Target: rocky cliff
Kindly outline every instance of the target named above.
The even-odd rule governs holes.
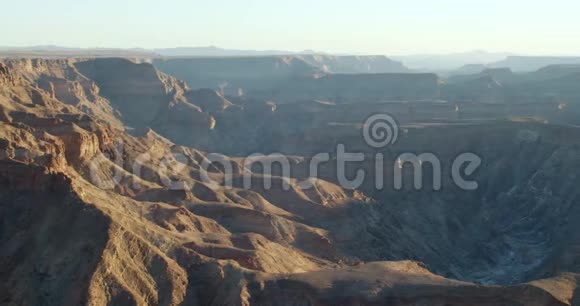
[[[218,90],[225,94],[238,96],[245,95],[252,97],[258,93],[284,91],[287,86],[298,86],[293,83],[306,84],[301,86],[317,87],[318,83],[311,83],[318,76],[325,74],[368,74],[409,72],[404,66],[383,56],[338,56],[316,55],[295,55],[291,56],[215,58],[174,58],[154,59],[153,64],[160,70],[184,80],[193,88],[210,88]],[[372,84],[374,89],[381,90],[380,85]],[[360,83],[365,82],[361,77]],[[316,98],[314,95],[307,98]]]
[[[398,73],[411,72],[402,63],[392,60],[385,56],[341,56],[319,55],[301,55],[299,57],[308,63],[318,68],[327,73],[348,74],[379,73]]]

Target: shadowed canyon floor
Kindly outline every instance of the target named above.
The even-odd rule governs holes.
[[[412,82],[418,75],[366,75],[329,75],[311,83],[303,80],[275,93],[286,103],[281,103],[264,94],[229,96],[227,92],[195,88],[141,60],[103,58],[95,59],[7,59],[0,61],[0,305],[489,305],[580,305],[579,275],[580,271],[580,193],[577,186],[580,163],[580,129],[575,124],[575,108],[551,101],[530,106],[519,104],[445,103],[421,99],[439,93],[438,80],[432,75],[420,75],[422,87],[413,93],[399,84]],[[402,152],[432,152],[440,158],[443,168],[442,190],[412,190],[412,172],[405,172],[406,190],[394,190],[388,176],[383,190],[377,190],[371,179],[355,190],[340,187],[335,162],[322,164],[313,188],[303,190],[298,184],[307,177],[308,163],[317,152],[335,152],[337,144],[343,144],[352,152],[362,152],[370,158],[356,165],[373,177],[376,153],[383,153],[386,160],[393,160]],[[361,134],[361,124],[370,113],[388,112],[398,119],[402,130],[397,144],[378,151],[365,144]],[[290,156],[291,174],[288,191],[283,188],[282,172],[268,176],[244,165],[242,156],[256,152],[267,154],[277,152]],[[463,191],[452,184],[449,164],[461,152],[472,152],[483,158],[481,167],[471,178],[479,182],[477,191]],[[213,152],[225,154],[233,166],[232,188],[228,188],[224,168],[211,164],[208,173],[217,184],[208,184],[201,178],[204,159]],[[372,88],[384,87],[389,95],[398,87],[405,101],[379,102],[377,98],[394,98]],[[311,96],[292,96],[293,89],[315,86]],[[353,103],[357,92],[367,93],[372,103]],[[343,101],[320,100],[312,97],[330,93]],[[337,89],[354,78],[363,87]],[[253,185],[244,189],[243,176],[250,171]],[[167,182],[180,182],[182,188],[170,188]],[[263,181],[272,179],[272,188],[263,188]],[[347,176],[354,176],[355,167],[348,168]],[[432,184],[429,175],[425,175],[425,186]]]

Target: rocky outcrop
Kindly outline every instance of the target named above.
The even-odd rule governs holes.
[[[61,173],[51,173],[46,167],[31,165],[22,162],[6,159],[2,159],[0,162],[0,180],[2,183],[3,187],[13,191],[26,192],[65,192],[70,190],[70,179]]]
[[[197,102],[205,106],[208,111],[215,109],[210,106],[215,104],[218,110],[220,102],[228,103],[224,100],[219,102],[219,96],[203,95],[190,91],[185,83],[158,71],[149,63],[136,63],[126,59],[96,59],[74,63],[75,67],[99,86],[101,94],[109,100],[111,104],[120,114],[121,119],[127,125],[135,129],[139,132],[151,128],[176,142],[184,144],[193,144],[191,139],[208,132],[215,123],[213,117],[195,104],[190,103],[189,98],[196,99],[193,103]]]
[[[234,105],[229,101],[221,94],[213,90],[209,89],[199,89],[190,91],[185,94],[186,98],[192,103],[198,106],[205,112],[210,113],[214,113],[223,111]]]
[[[151,64],[139,63],[126,59],[78,59],[44,59],[3,59],[3,75],[10,76],[11,86],[4,86],[7,98],[2,109],[30,113],[40,112],[37,116],[60,114],[71,111],[71,107],[98,120],[103,121],[117,129],[129,128],[138,134],[148,129],[152,128],[179,143],[194,145],[193,139],[205,137],[215,124],[215,120],[209,113],[223,111],[232,104],[216,92],[209,90],[191,91],[184,82],[157,71]],[[13,108],[21,104],[24,108],[31,104],[44,106],[35,110]],[[21,85],[13,84],[16,77],[22,80]],[[201,104],[204,109],[194,104]],[[5,121],[9,120],[8,112]],[[11,103],[19,100],[19,104]]]
[[[58,101],[65,104],[64,108],[71,106],[85,113],[96,117],[120,129],[124,128],[114,109],[106,99],[100,96],[98,86],[79,72],[73,65],[76,60],[68,59],[49,60],[45,59],[6,59],[2,61],[6,67],[10,67],[11,71],[20,78],[21,82],[12,86],[11,91],[12,98],[22,103],[43,104],[59,104],[53,101]],[[64,109],[55,109],[55,105],[44,110],[62,113]],[[4,105],[9,109],[12,105]]]
[[[1,63],[0,64],[0,86],[14,86],[17,80],[15,77],[10,71],[8,67]]]
[[[400,62],[395,61],[385,56],[343,56],[321,55],[312,54],[314,55],[303,55],[297,56],[306,62],[320,69],[326,73],[344,74],[387,73],[404,73],[411,71]]]
[[[101,94],[109,100],[115,108],[119,110],[126,125],[138,127],[153,121],[159,114],[165,112],[169,104],[177,99],[183,91],[183,87],[174,80],[157,72],[154,67],[146,63],[138,64],[126,59],[94,59],[75,63],[75,67],[84,75],[91,79],[99,86]]]

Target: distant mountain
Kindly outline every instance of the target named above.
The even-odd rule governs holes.
[[[448,73],[448,75],[452,76],[455,75],[459,75],[472,74],[479,73],[487,69],[487,66],[483,64],[469,64],[461,67]]]
[[[477,50],[477,51],[459,53],[445,54],[429,54],[419,55],[399,56],[391,57],[394,59],[403,62],[403,64],[411,69],[440,72],[443,71],[454,70],[467,65],[480,64],[487,64],[499,61],[513,54],[505,53],[489,52]]]
[[[227,49],[211,46],[206,47],[185,47],[169,48],[153,49],[152,51],[162,56],[175,57],[175,56],[186,57],[228,57],[251,56],[281,55],[311,54],[317,54],[317,52],[310,50],[305,50],[300,52],[296,52],[279,50],[249,50]]]
[[[518,82],[520,79],[520,75],[515,74],[508,68],[487,68],[477,73],[451,76],[446,80],[450,83],[458,83],[471,81],[479,79],[483,79],[488,78],[498,83],[502,84],[506,84]]]
[[[51,45],[45,45],[41,46],[19,47],[0,47],[0,57],[11,58],[53,58],[84,57],[153,57],[158,56],[149,50],[138,48],[127,49],[111,48],[84,48],[66,47]]]
[[[410,70],[399,61],[395,61],[385,56],[380,55],[374,56],[344,56],[322,55],[301,55],[297,56],[311,65],[316,67],[322,71],[328,73],[360,74],[369,73],[401,73],[410,72]]]
[[[446,77],[443,89],[443,98],[450,101],[471,101],[493,103],[508,103],[512,104],[525,103],[549,103],[576,104],[580,99],[580,91],[578,85],[580,81],[580,65],[567,64],[563,65],[552,65],[530,72],[514,71],[510,68],[488,68],[492,65],[479,72],[471,74],[457,74]],[[533,63],[537,65],[548,63],[546,61],[522,61],[521,63]],[[518,68],[523,66],[514,66],[512,60],[512,67]],[[533,66],[526,66],[529,70]]]
[[[488,66],[493,67],[502,67],[509,68],[517,72],[528,72],[535,71],[539,69],[547,66],[556,65],[573,65],[580,64],[580,57],[565,57],[543,56],[510,56],[505,59],[497,62],[492,63]]]
[[[248,50],[226,49],[213,46],[201,47],[187,47],[165,48],[150,49],[140,48],[85,48],[67,47],[52,45],[41,45],[39,46],[15,47],[4,47],[0,46],[0,56],[11,57],[26,56],[24,57],[35,56],[55,57],[66,56],[73,56],[77,57],[99,55],[105,54],[112,56],[124,56],[127,54],[135,54],[139,55],[146,54],[151,57],[155,56],[172,57],[237,57],[260,56],[301,55],[325,54],[311,50],[306,50],[298,52],[279,50]]]
[[[69,47],[65,47],[53,45],[40,45],[36,46],[16,47],[4,46],[0,46],[0,50],[3,51],[65,51],[84,50],[81,48]]]

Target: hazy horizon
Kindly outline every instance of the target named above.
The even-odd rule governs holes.
[[[400,55],[443,54],[486,50],[490,52],[507,52],[528,55],[580,55],[580,42],[572,39],[580,32],[580,24],[574,22],[580,3],[567,0],[558,0],[548,4],[527,2],[519,0],[508,2],[493,0],[482,3],[468,3],[456,0],[422,2],[416,1],[384,1],[372,0],[346,5],[330,1],[311,2],[302,0],[292,2],[256,0],[240,3],[222,0],[194,3],[182,0],[176,0],[163,3],[131,0],[121,1],[104,0],[97,3],[87,3],[69,0],[59,0],[51,4],[35,0],[25,3],[12,1],[4,4],[5,15],[0,21],[0,28],[11,30],[3,33],[0,46],[24,46],[53,45],[86,48],[132,48],[139,47],[148,49],[181,47],[216,46],[227,49],[300,51],[309,50],[332,53]]]
[[[516,55],[529,56],[539,55],[548,56],[560,56],[560,54],[523,54],[506,51],[492,51],[480,49],[476,49],[453,52],[412,53],[390,54],[369,53],[359,52],[330,52],[325,50],[299,49],[294,50],[284,49],[285,50],[272,48],[266,49],[257,49],[229,47],[210,45],[194,45],[172,46],[162,46],[150,48],[140,47],[142,46],[126,47],[94,46],[77,46],[53,44],[33,44],[31,45],[0,45],[0,50],[35,50],[40,51],[63,50],[70,49],[71,51],[80,50],[127,50],[146,51],[181,49],[211,49],[227,51],[237,51],[260,52],[266,54],[271,51],[273,55],[277,55],[273,52],[287,52],[290,54],[299,53],[312,54],[345,55],[366,56],[380,55],[405,56],[438,56],[471,54],[475,54],[479,53],[484,54]]]
[[[52,47],[56,50],[61,50],[70,49],[71,51],[78,50],[140,50],[145,52],[159,50],[184,49],[207,49],[214,48],[217,50],[229,51],[258,52],[268,55],[272,51],[271,55],[278,55],[287,51],[289,55],[294,54],[323,54],[334,55],[375,56],[409,57],[450,56],[473,55],[479,54],[486,55],[523,56],[556,57],[580,57],[580,52],[567,54],[563,53],[519,53],[507,51],[500,51],[480,49],[473,49],[461,51],[410,53],[392,53],[338,52],[331,52],[324,50],[301,49],[299,48],[295,50],[270,48],[266,49],[259,49],[228,47],[210,45],[168,46],[163,46],[148,48],[138,46],[130,47],[92,46],[76,46],[53,44],[33,44],[29,45],[0,45],[0,50],[26,50],[49,51]]]

